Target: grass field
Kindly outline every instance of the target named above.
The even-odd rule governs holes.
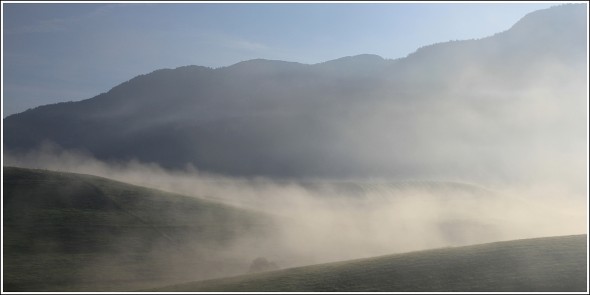
[[[238,253],[232,256],[232,245],[242,243],[250,243],[255,249],[257,237],[272,232],[270,216],[209,201],[126,184],[94,176],[38,170],[4,167],[3,183],[4,189],[3,209],[4,227],[3,259],[4,273],[4,291],[88,291],[131,290],[181,281],[218,277],[246,273],[250,262],[255,258],[254,254]]]
[[[306,255],[291,257],[278,238],[285,233],[278,216],[219,203],[209,199],[190,197],[137,186],[89,175],[9,167],[3,167],[3,277],[4,291],[132,291],[137,290],[170,291],[481,291],[584,291],[586,287],[586,235],[521,240],[399,254],[249,274],[249,268],[256,257],[269,255],[273,251],[282,255],[279,267],[307,265]],[[313,242],[302,240],[291,246],[297,248]],[[311,252],[319,249],[309,246]],[[343,191],[352,191],[347,186]]]
[[[510,241],[460,247],[431,250],[309,266],[234,277],[174,285],[151,290],[159,292],[200,292],[204,291],[245,292],[388,292],[411,292],[415,291],[434,292],[453,291],[526,292],[549,291],[553,292],[586,291],[587,278],[586,267],[587,258],[586,235],[575,235]]]

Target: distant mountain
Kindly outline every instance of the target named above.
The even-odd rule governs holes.
[[[232,175],[262,175],[276,177],[350,177],[383,176],[421,177],[443,173],[453,176],[473,175],[473,167],[485,166],[500,171],[507,168],[501,163],[515,162],[511,166],[528,165],[529,153],[531,141],[546,147],[550,154],[537,154],[542,160],[566,151],[550,143],[557,141],[571,142],[576,151],[584,151],[585,106],[587,33],[585,4],[559,6],[530,13],[508,30],[483,39],[447,42],[423,47],[405,58],[389,60],[373,55],[352,56],[312,65],[280,61],[252,60],[217,69],[194,66],[158,70],[132,79],[90,99],[43,106],[4,118],[4,151],[19,152],[35,149],[44,142],[52,142],[66,149],[84,150],[103,160],[137,160],[157,163],[167,168],[181,168],[191,163],[201,170]],[[511,158],[497,158],[509,149]]]
[[[452,248],[446,248],[323,264],[307,266],[227,278],[186,283],[148,290],[158,292],[580,292],[587,291],[587,235],[576,235],[508,241]]]

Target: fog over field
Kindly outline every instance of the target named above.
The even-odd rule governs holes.
[[[269,241],[270,248],[245,249],[245,244],[237,244],[227,253],[265,253],[269,259],[280,262],[281,267],[341,260],[449,246],[454,246],[523,238],[586,233],[587,201],[582,193],[584,188],[570,186],[557,182],[532,183],[528,182],[483,186],[473,183],[438,181],[388,181],[371,179],[339,180],[312,179],[304,180],[275,180],[264,177],[230,177],[201,172],[192,167],[182,170],[166,170],[155,164],[146,164],[135,161],[112,164],[102,162],[80,152],[64,151],[54,146],[47,145],[42,150],[21,155],[5,155],[5,165],[47,169],[96,175],[134,184],[208,199],[265,212],[277,217],[280,239]]]
[[[266,60],[251,60],[216,69],[193,66],[158,70],[126,81],[107,92],[86,100],[43,106],[4,118],[3,165],[89,174],[262,212],[274,217],[274,234],[255,236],[244,234],[230,244],[213,251],[246,260],[262,255],[282,268],[420,250],[528,238],[588,233],[588,89],[586,9],[584,5],[565,5],[529,14],[507,31],[477,40],[455,41],[426,46],[402,59],[390,60],[374,55],[350,56],[314,65]]]

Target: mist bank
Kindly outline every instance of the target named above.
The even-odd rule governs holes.
[[[20,154],[5,153],[4,165],[72,172],[95,175],[142,186],[173,192],[258,211],[276,217],[277,234],[260,239],[268,239],[268,243],[259,243],[256,250],[238,242],[224,249],[229,256],[238,253],[265,253],[265,257],[285,267],[444,247],[526,238],[587,233],[587,198],[576,188],[546,182],[517,184],[512,182],[499,186],[488,186],[475,183],[439,181],[402,181],[379,179],[336,180],[332,179],[281,180],[259,177],[253,178],[225,176],[202,172],[193,167],[180,170],[168,170],[152,163],[142,163],[137,161],[110,163],[98,160],[82,152],[68,151],[47,144],[42,150]]]
[[[478,183],[492,186],[549,183],[564,184],[584,194],[587,175],[587,73],[579,64],[569,65],[555,59],[538,62],[533,73],[523,83],[510,86],[501,74],[477,65],[454,74],[455,78],[435,87],[427,81],[420,87],[400,86],[396,84],[413,85],[404,78],[378,77],[379,83],[368,88],[354,76],[331,85],[332,77],[312,87],[301,85],[294,88],[297,81],[267,81],[257,94],[240,87],[235,96],[204,96],[180,101],[166,101],[168,112],[158,104],[149,104],[157,107],[146,109],[143,101],[134,101],[132,82],[124,85],[125,91],[112,99],[106,96],[74,104],[44,107],[4,120],[4,152],[20,154],[34,152],[46,143],[54,143],[68,150],[80,151],[103,161],[154,163],[170,171],[193,167],[204,173],[252,178],[293,179],[388,179],[405,180],[422,179]],[[160,73],[139,78],[133,83],[165,83],[168,79],[176,81],[192,69],[167,71],[165,80]],[[242,84],[257,85],[257,79],[279,79],[285,71],[280,67],[260,77],[254,75]],[[149,98],[161,103],[170,85],[162,85],[162,94]],[[430,74],[419,72],[411,80],[422,83]],[[230,84],[237,83],[249,74],[238,72]],[[246,66],[250,72],[257,62]],[[263,62],[265,69],[274,63]],[[224,91],[233,87],[223,84]],[[109,104],[105,111],[103,103]]]

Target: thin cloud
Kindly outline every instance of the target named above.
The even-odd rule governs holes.
[[[42,33],[48,33],[68,31],[69,27],[69,23],[71,22],[71,18],[57,18],[55,19],[45,20],[41,20],[34,24],[13,28],[6,29],[4,32],[7,34],[19,34]]]
[[[254,42],[250,41],[244,40],[237,39],[239,40],[233,40],[229,41],[232,43],[228,43],[229,47],[232,47],[237,49],[250,50],[254,51],[265,50],[269,49],[269,47],[261,43]]]
[[[234,36],[219,32],[209,31],[202,31],[198,34],[200,39],[201,38],[205,39],[207,43],[213,44],[221,47],[235,50],[254,51],[264,51],[269,50],[272,48],[265,44],[251,40],[246,39]]]
[[[89,20],[98,17],[103,18],[107,14],[114,12],[116,9],[127,8],[131,7],[136,8],[140,6],[151,5],[149,4],[109,4],[96,7],[96,8],[86,13],[77,14],[69,17],[57,18],[38,20],[37,22],[27,25],[11,28],[5,28],[4,33],[9,34],[19,34],[42,33],[51,33],[68,31]]]

